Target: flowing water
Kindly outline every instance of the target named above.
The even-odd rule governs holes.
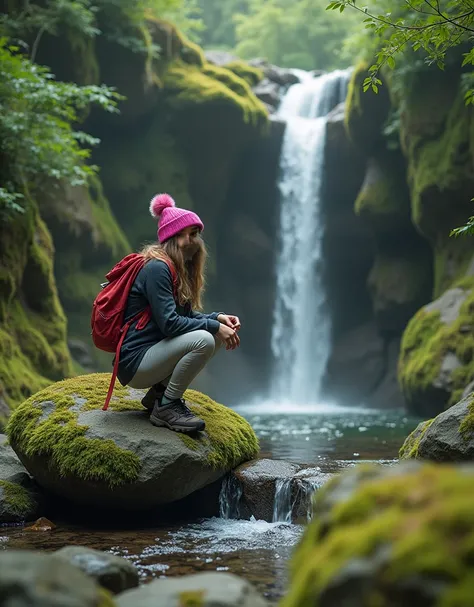
[[[228,517],[235,516],[239,495],[239,486],[228,487],[230,498],[221,502],[221,517],[194,521],[187,524],[152,528],[121,530],[79,528],[56,521],[57,529],[44,533],[27,533],[20,527],[0,529],[0,548],[28,548],[44,550],[54,550],[66,545],[77,544],[108,551],[131,560],[138,568],[144,583],[158,577],[182,575],[204,571],[228,571],[247,578],[270,600],[275,602],[283,595],[287,581],[287,562],[304,529],[302,525],[288,524],[289,500],[287,488],[282,485],[279,489],[279,499],[275,507],[274,522],[236,520]],[[375,460],[387,465],[392,464],[405,437],[415,426],[418,420],[408,418],[398,411],[388,412],[327,406],[286,409],[262,405],[243,407],[236,409],[249,420],[260,439],[262,456],[310,465],[323,472],[333,472],[365,460]],[[127,526],[132,521],[123,521],[123,529]]]
[[[280,158],[280,228],[278,254],[276,268],[276,296],[272,334],[272,350],[275,360],[273,387],[273,399],[279,401],[290,398],[293,403],[317,402],[321,383],[329,355],[330,341],[330,321],[322,279],[322,247],[324,224],[321,214],[321,190],[323,173],[327,114],[346,97],[349,72],[338,70],[315,78],[300,72],[301,82],[289,88],[281,103],[277,114],[287,122]]]

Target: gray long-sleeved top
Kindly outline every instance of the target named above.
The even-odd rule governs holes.
[[[124,322],[126,322],[150,305],[152,314],[149,323],[142,329],[136,330],[137,320],[130,327],[122,345],[117,376],[122,385],[128,384],[135,374],[146,351],[152,346],[167,337],[174,337],[191,331],[204,329],[213,334],[217,333],[220,324],[217,318],[219,313],[205,314],[194,312],[189,304],[182,306],[175,302],[173,295],[172,275],[166,263],[159,260],[150,260],[139,272],[130,291],[125,312]]]

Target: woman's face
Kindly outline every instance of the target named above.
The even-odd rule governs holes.
[[[184,229],[176,235],[176,239],[178,246],[182,252],[185,260],[187,261],[191,259],[198,252],[199,248],[200,231],[197,226],[191,226]]]

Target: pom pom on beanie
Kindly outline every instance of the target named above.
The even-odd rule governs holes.
[[[165,208],[175,207],[175,201],[169,194],[163,193],[157,195],[153,197],[150,203],[150,214],[155,218],[160,218]]]

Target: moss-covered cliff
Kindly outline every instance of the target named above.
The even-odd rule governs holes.
[[[50,233],[40,216],[36,201],[25,191],[25,211],[8,220],[0,221],[0,396],[10,406],[59,378],[70,376],[74,371],[66,343],[67,324],[65,315],[59,300],[53,272],[54,247]]]
[[[472,129],[473,109],[464,105],[459,67],[449,67],[444,73],[435,67],[414,68],[408,76],[393,75],[383,86],[386,92],[379,99],[371,92],[363,94],[361,88],[366,66],[361,65],[354,71],[346,111],[346,129],[354,142],[367,156],[366,178],[355,202],[355,212],[371,226],[376,245],[376,256],[368,281],[375,318],[381,332],[403,333],[398,373],[400,386],[409,409],[419,415],[434,414],[456,401],[467,383],[474,378],[472,368],[473,353],[471,343],[474,334],[470,318],[473,260],[472,242],[466,238],[452,239],[449,235],[452,228],[464,222],[470,213],[469,202],[474,190],[474,175]],[[417,311],[432,299],[436,301]]]

